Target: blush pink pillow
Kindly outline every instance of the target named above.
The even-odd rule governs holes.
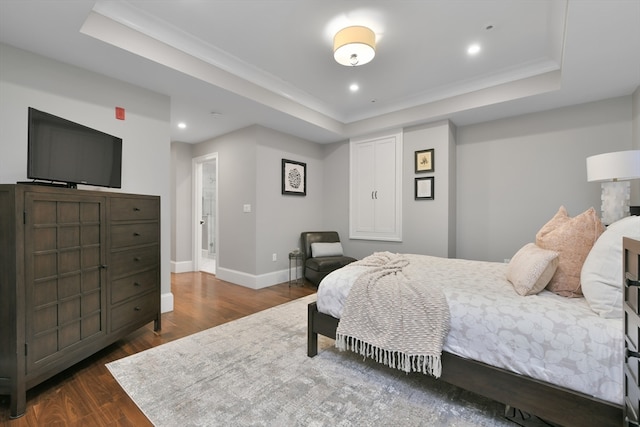
[[[595,242],[605,229],[602,223],[596,214],[595,209],[591,208],[575,217],[569,217],[565,208],[561,206],[559,210],[550,221],[541,228],[536,235],[536,244],[541,248],[558,252],[558,266],[555,273],[546,288],[555,293],[567,297],[581,297],[580,277],[582,266]]]

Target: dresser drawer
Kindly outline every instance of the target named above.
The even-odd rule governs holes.
[[[143,324],[154,319],[155,316],[158,311],[158,292],[152,292],[133,299],[122,304],[112,308],[111,313],[111,332],[115,331],[126,326],[136,324]]]
[[[157,223],[153,222],[154,223],[142,223],[126,224],[112,225],[111,230],[111,248],[117,248],[146,244],[151,243],[157,243],[159,240],[159,227]]]
[[[158,267],[159,255],[159,249],[158,244],[146,247],[130,249],[112,252],[111,256],[110,267],[111,276],[112,280],[126,276],[131,274]]]
[[[153,220],[159,218],[159,198],[152,198],[116,197],[112,197],[110,206],[111,214],[111,220],[116,221],[145,220]]]
[[[111,287],[111,304],[115,304],[137,295],[142,294],[157,288],[159,278],[157,269],[152,269],[154,270],[147,271],[129,276],[113,281]]]

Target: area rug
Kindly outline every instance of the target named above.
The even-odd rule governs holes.
[[[503,418],[504,406],[422,374],[409,374],[380,365],[349,352],[341,352],[334,348],[333,340],[322,338],[319,344],[319,354],[313,358],[306,357],[307,304],[316,299],[314,294],[198,333],[107,364],[108,369],[122,387],[155,426],[483,426],[515,426]]]

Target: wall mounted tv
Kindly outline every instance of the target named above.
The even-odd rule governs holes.
[[[30,107],[28,113],[28,155],[27,178],[35,180],[40,180],[45,182],[31,182],[37,184],[62,185],[73,188],[80,184],[116,188],[121,188],[122,139],[71,121]]]

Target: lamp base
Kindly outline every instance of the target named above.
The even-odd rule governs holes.
[[[601,210],[602,214],[602,221],[604,225],[609,225],[629,215],[630,211],[629,207],[630,203],[630,185],[629,181],[610,181],[601,183],[602,189],[602,194],[601,198],[602,202]]]

